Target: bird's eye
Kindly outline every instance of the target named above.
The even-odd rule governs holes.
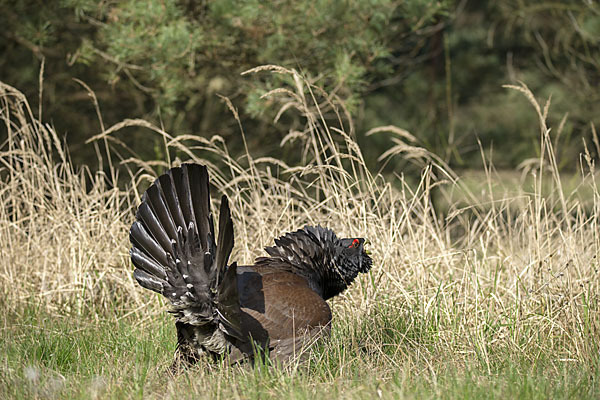
[[[358,248],[360,243],[358,239],[354,239],[352,243],[349,247],[350,248]]]

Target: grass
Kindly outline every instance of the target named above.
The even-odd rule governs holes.
[[[600,206],[593,157],[582,155],[577,184],[564,183],[554,158],[553,139],[546,124],[547,108],[540,106],[525,86],[518,87],[540,120],[540,160],[528,163],[522,180],[511,185],[510,193],[493,189],[498,173],[486,159],[478,179],[490,189],[480,196],[437,157],[416,146],[408,133],[389,127],[395,145],[384,156],[411,159],[423,166],[420,181],[409,185],[398,172],[393,180],[371,172],[365,165],[342,105],[294,72],[269,65],[249,72],[289,74],[292,85],[264,95],[284,112],[295,112],[307,122],[302,132],[291,132],[285,141],[301,150],[302,162],[294,166],[273,158],[232,157],[220,137],[172,136],[142,120],[128,120],[104,130],[89,143],[97,148],[99,167],[75,170],[54,130],[35,119],[25,98],[14,88],[0,83],[1,115],[8,138],[0,150],[0,323],[0,398],[281,398],[598,398],[599,335],[598,222]],[[209,165],[215,200],[219,192],[229,195],[235,223],[236,243],[232,260],[250,263],[275,236],[308,223],[327,225],[340,234],[367,236],[374,261],[373,271],[357,280],[350,290],[331,302],[334,315],[331,340],[313,346],[307,363],[284,366],[228,366],[204,363],[174,378],[167,373],[175,346],[175,330],[161,298],[138,287],[132,279],[127,232],[142,191],[160,168],[189,159]],[[152,161],[138,159],[120,144],[119,137],[127,126],[143,127],[163,138],[170,160]],[[447,201],[447,213],[440,213],[431,202],[438,195]]]
[[[235,397],[257,399],[268,397],[286,398],[373,397],[396,398],[403,397],[482,398],[584,398],[598,396],[597,375],[590,366],[574,368],[567,362],[558,368],[551,354],[542,354],[532,365],[526,353],[518,356],[503,352],[492,357],[495,362],[490,371],[486,362],[474,360],[466,364],[458,363],[450,353],[439,359],[425,357],[421,353],[435,350],[436,328],[425,321],[404,321],[391,308],[358,321],[336,321],[331,341],[313,349],[309,361],[302,365],[280,369],[270,366],[244,366],[230,367],[203,365],[174,378],[170,377],[166,371],[172,359],[175,333],[170,320],[164,314],[142,326],[134,317],[118,321],[104,320],[96,324],[80,319],[50,317],[31,309],[3,329],[0,349],[4,355],[1,394],[3,398],[54,397],[72,398],[109,397]]]

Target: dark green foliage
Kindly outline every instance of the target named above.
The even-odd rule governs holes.
[[[377,125],[394,124],[413,133],[423,145],[457,167],[475,167],[479,161],[478,137],[486,149],[493,145],[496,165],[515,166],[528,157],[536,156],[539,131],[523,97],[501,88],[502,84],[524,81],[541,99],[553,95],[550,125],[557,127],[562,115],[570,113],[559,140],[577,144],[573,146],[557,146],[560,167],[574,168],[582,137],[591,142],[591,123],[598,123],[600,68],[600,10],[596,2],[550,1],[525,2],[515,0],[489,1],[377,0],[263,1],[126,0],[115,2],[68,0],[57,2],[0,0],[0,19],[4,31],[0,39],[0,79],[23,90],[28,97],[37,98],[40,61],[45,58],[44,115],[66,137],[77,164],[94,162],[93,149],[82,142],[102,130],[86,90],[72,79],[81,79],[95,91],[107,127],[126,118],[144,118],[164,127],[171,134],[193,133],[204,137],[218,133],[227,139],[234,154],[243,150],[237,123],[216,94],[228,96],[239,111],[252,150],[286,159],[297,157],[296,148],[279,148],[280,139],[292,129],[302,129],[301,120],[286,112],[276,126],[272,121],[279,107],[259,96],[272,89],[291,84],[288,75],[264,74],[241,76],[240,72],[267,63],[299,70],[327,92],[343,100],[357,123],[359,139],[371,164],[391,144],[384,135],[361,138],[362,133]],[[134,129],[120,139],[144,158],[164,158],[161,140]]]
[[[421,36],[415,31],[435,22],[446,8],[446,2],[415,0],[399,3],[388,0],[356,1],[229,1],[150,1],[92,2],[85,0],[62,0],[60,8],[46,2],[24,1],[15,9],[7,2],[0,3],[0,10],[9,9],[8,28],[16,34],[2,37],[0,44],[21,62],[1,78],[25,90],[32,98],[36,93],[40,58],[46,57],[45,98],[47,114],[57,118],[54,122],[60,132],[77,130],[74,144],[99,131],[94,110],[83,89],[70,80],[74,77],[84,80],[97,94],[105,123],[112,124],[129,117],[147,118],[162,124],[171,133],[238,135],[237,124],[215,94],[227,95],[243,110],[242,119],[247,130],[254,133],[257,143],[275,135],[264,152],[277,149],[277,143],[294,125],[295,119],[284,120],[284,127],[273,127],[271,122],[278,109],[266,107],[259,95],[282,84],[283,76],[263,74],[257,77],[242,77],[239,73],[261,64],[275,64],[300,70],[314,79],[317,84],[345,101],[350,110],[356,111],[362,95],[370,82],[387,77],[392,69],[389,64],[390,50],[402,37]],[[147,156],[155,156],[153,143],[143,140],[137,131],[123,141]],[[26,30],[19,27],[32,25]]]
[[[551,135],[556,138],[561,118],[567,113],[569,118],[564,126],[559,142],[570,146],[557,146],[560,167],[576,168],[577,154],[582,150],[580,137],[584,138],[591,144],[590,122],[598,124],[600,65],[599,39],[600,7],[592,2],[546,1],[529,2],[505,0],[501,1],[462,1],[440,29],[419,47],[413,49],[416,55],[428,59],[411,72],[398,77],[399,83],[374,92],[366,97],[366,109],[369,113],[364,120],[367,128],[378,124],[395,124],[411,131],[431,149],[456,166],[474,168],[480,161],[477,138],[487,151],[493,145],[494,163],[502,167],[514,167],[527,158],[536,157],[539,146],[539,131],[524,99],[516,93],[500,88],[504,84],[526,83],[543,103],[552,95],[550,126],[555,127]]]

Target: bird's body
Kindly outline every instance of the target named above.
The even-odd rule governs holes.
[[[359,272],[367,272],[372,261],[363,249],[364,239],[339,239],[331,230],[320,227],[306,227],[275,240],[275,246],[266,248],[269,257],[259,257],[254,265],[242,266],[227,263],[233,244],[233,228],[227,198],[222,196],[220,210],[218,240],[215,239],[206,168],[195,164],[185,164],[159,177],[145,193],[130,233],[132,245],[131,256],[136,269],[133,274],[141,286],[162,294],[170,300],[176,320],[179,359],[190,364],[205,354],[214,357],[226,356],[233,362],[252,357],[259,350],[267,350],[271,357],[284,361],[300,353],[309,341],[329,332],[332,315],[326,300],[338,294],[352,282]]]
[[[238,290],[240,305],[240,317],[242,338],[252,338],[254,342],[229,339],[236,343],[226,350],[221,348],[222,342],[218,341],[211,346],[209,337],[214,331],[209,331],[203,335],[207,339],[199,340],[190,349],[189,345],[184,351],[181,346],[191,341],[179,339],[180,349],[186,357],[196,358],[208,350],[213,356],[227,352],[232,363],[253,353],[253,346],[257,345],[264,349],[269,349],[273,357],[283,360],[302,350],[303,346],[318,334],[329,331],[331,316],[329,305],[308,286],[305,279],[289,272],[271,271],[250,266],[238,267]],[[189,324],[179,324],[178,329],[179,334],[186,338],[194,337],[192,333],[203,330]],[[196,345],[203,343],[203,347]]]

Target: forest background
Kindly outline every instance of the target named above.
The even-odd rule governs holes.
[[[539,151],[535,120],[518,94],[500,86],[524,81],[538,98],[552,97],[551,124],[567,115],[560,139],[576,145],[557,148],[560,168],[573,169],[584,139],[591,140],[591,125],[598,122],[600,62],[600,7],[594,1],[480,1],[382,0],[360,1],[191,1],[138,0],[112,1],[67,0],[51,1],[1,1],[0,69],[3,81],[21,90],[29,98],[38,98],[40,67],[44,63],[43,109],[51,124],[67,144],[74,163],[95,165],[97,160],[93,147],[84,143],[102,130],[86,85],[95,93],[106,127],[128,118],[142,118],[163,127],[170,134],[222,135],[234,154],[244,152],[237,121],[219,96],[227,96],[237,108],[246,133],[248,150],[257,155],[269,155],[292,162],[302,155],[292,146],[279,146],[290,131],[301,129],[301,121],[284,113],[275,121],[279,108],[266,106],[259,97],[291,79],[287,74],[240,75],[243,71],[267,63],[295,69],[312,82],[343,101],[354,122],[353,131],[371,169],[382,167],[376,159],[392,145],[385,135],[364,136],[371,128],[391,124],[410,132],[418,143],[456,169],[481,168],[480,146],[492,155],[497,168],[513,168]],[[163,141],[141,128],[132,128],[120,140],[142,159],[165,159]],[[395,159],[386,171],[407,170],[403,160]]]

